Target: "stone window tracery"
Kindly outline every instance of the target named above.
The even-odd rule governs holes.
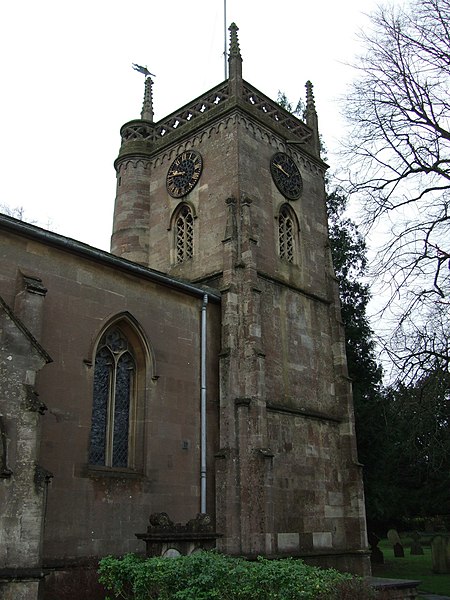
[[[279,254],[280,258],[294,264],[295,261],[295,221],[290,209],[286,204],[280,210],[278,218],[278,240]]]
[[[104,334],[99,343],[95,359],[93,399],[89,461],[91,465],[122,468],[130,467],[130,453],[129,449],[131,438],[130,429],[132,413],[135,402],[135,390],[136,364],[129,341],[123,332],[117,327],[113,327]]]
[[[194,243],[194,217],[191,209],[187,204],[183,204],[179,209],[175,218],[175,248],[176,262],[181,263],[193,257]]]

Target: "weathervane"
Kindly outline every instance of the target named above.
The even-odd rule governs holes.
[[[141,118],[148,121],[153,122],[153,108],[152,89],[153,83],[152,77],[155,77],[155,75],[151,73],[146,66],[142,66],[132,62],[132,68],[145,76],[145,87],[144,100],[142,109],[141,114]]]
[[[154,77],[156,76],[148,71],[147,66],[141,66],[137,64],[133,63],[132,64],[133,69],[145,75],[146,79],[148,77]]]

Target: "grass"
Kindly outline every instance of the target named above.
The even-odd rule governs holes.
[[[450,574],[436,574],[432,572],[431,549],[429,545],[423,545],[424,555],[415,556],[410,554],[410,540],[407,538],[402,538],[405,554],[405,558],[395,558],[391,544],[385,539],[380,542],[378,546],[382,551],[384,556],[384,565],[372,565],[372,572],[373,576],[391,578],[419,580],[422,582],[419,586],[420,592],[425,592],[445,595],[450,596]]]

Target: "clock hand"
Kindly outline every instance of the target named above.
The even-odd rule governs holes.
[[[186,172],[184,171],[176,171],[171,173],[172,176],[181,176],[186,174]]]
[[[288,177],[290,177],[290,176],[283,168],[280,164],[275,164],[274,166],[280,170],[282,172]]]

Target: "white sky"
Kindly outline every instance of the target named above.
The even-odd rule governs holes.
[[[223,0],[77,0],[3,0],[0,10],[0,136],[0,163],[1,167],[0,204],[24,208],[25,217],[62,234],[108,251],[115,194],[115,175],[113,164],[120,146],[119,130],[123,122],[140,117],[145,79],[130,66],[133,62],[147,66],[155,74],[154,97],[155,121],[160,119],[224,80]],[[326,0],[311,2],[296,0],[227,0],[227,23],[237,22],[243,61],[243,78],[274,100],[281,89],[294,104],[305,92],[304,84],[309,79],[313,82],[321,132],[329,149],[329,161],[333,167],[333,150],[343,130],[337,100],[354,74],[345,63],[351,62],[358,49],[357,33],[368,22],[364,14],[374,9],[377,0]]]

